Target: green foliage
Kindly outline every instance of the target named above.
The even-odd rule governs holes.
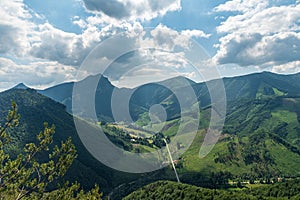
[[[92,190],[87,193],[81,190],[79,193],[80,184],[73,184],[69,186],[66,184],[62,187],[52,192],[47,191],[47,187],[56,180],[65,175],[68,169],[76,157],[76,150],[69,137],[65,142],[62,141],[60,146],[55,145],[51,152],[49,147],[53,140],[53,135],[55,132],[55,126],[49,127],[47,123],[44,124],[44,130],[37,135],[37,143],[28,143],[24,148],[23,154],[19,154],[16,158],[11,158],[10,154],[5,151],[5,147],[11,139],[8,132],[13,131],[13,128],[18,125],[20,116],[17,113],[17,107],[15,103],[12,103],[12,109],[8,113],[5,125],[0,127],[0,199],[52,199],[56,198],[65,199],[81,199],[84,197],[89,197],[86,199],[98,199],[102,197],[97,186]],[[38,159],[39,155],[44,155],[48,155],[48,158],[44,159],[45,161]]]
[[[10,137],[7,131],[9,131],[9,129],[18,125],[19,123],[20,114],[19,116],[17,113],[17,107],[15,102],[12,102],[12,110],[9,110],[6,120],[6,121],[3,127],[0,124],[0,139],[1,137],[0,143],[0,147],[4,146],[3,145],[3,141],[5,143],[8,143],[10,141]]]
[[[107,194],[114,188],[121,184],[131,182],[141,175],[135,174],[130,174],[112,169],[106,166],[93,157],[87,150],[82,143],[77,133],[72,115],[66,112],[65,106],[53,100],[38,93],[34,90],[28,90],[13,89],[0,93],[0,124],[6,124],[7,110],[11,105],[11,100],[14,100],[18,106],[18,113],[22,116],[19,120],[19,125],[10,130],[5,131],[10,135],[10,141],[4,148],[14,160],[18,154],[23,154],[23,149],[27,143],[36,143],[36,135],[44,128],[42,124],[46,121],[50,125],[55,124],[55,133],[53,136],[53,142],[49,145],[49,149],[53,149],[55,145],[61,146],[61,141],[67,141],[70,136],[72,138],[72,142],[76,148],[78,155],[64,176],[55,181],[51,184],[49,184],[49,189],[54,189],[57,182],[62,184],[66,181],[73,182],[78,182],[84,190],[89,190],[93,188],[95,184],[99,185],[102,191]],[[45,152],[35,156],[42,161],[46,161],[49,153]]]
[[[161,148],[165,146],[166,146],[164,139],[164,135],[160,132],[156,134],[152,137],[153,143],[153,144],[159,148]],[[167,143],[171,142],[170,141],[170,139],[167,135],[166,140]]]
[[[134,199],[157,200],[161,199],[168,200],[180,200],[187,199],[185,200],[207,199],[256,199],[249,195],[232,193],[220,190],[214,190],[201,188],[194,186],[167,181],[159,181],[154,183],[153,183],[144,187],[133,193],[124,198],[124,200]]]
[[[299,171],[296,166],[299,165],[300,153],[300,147],[297,142],[299,137],[299,122],[297,121],[299,100],[298,98],[282,97],[276,97],[272,98],[265,98],[253,100],[236,101],[234,109],[228,111],[222,137],[211,152],[206,158],[200,159],[192,155],[197,154],[202,142],[201,138],[195,140],[190,149],[185,153],[183,157],[185,169],[196,171],[208,170],[215,171],[225,168],[237,176],[243,176],[248,173],[246,181],[251,177],[265,177],[290,176],[294,173],[294,176],[299,176]],[[212,159],[216,163],[211,163]]]
[[[299,176],[300,150],[300,105],[299,92],[300,85],[299,81],[300,74],[289,76],[282,76],[269,73],[262,73],[241,77],[224,79],[227,97],[228,109],[223,135],[212,151],[205,158],[200,159],[198,155],[210,117],[210,99],[207,87],[202,83],[192,85],[202,107],[201,111],[200,130],[189,149],[182,157],[179,162],[180,166],[179,173],[181,180],[195,184],[205,181],[205,186],[216,187],[228,181],[228,176],[220,173],[225,169],[234,175],[230,179],[244,187],[244,181],[257,182],[259,176],[262,183],[270,182],[277,177],[284,177]],[[40,95],[32,90],[18,90],[1,93],[0,107],[8,108],[4,103],[15,98],[22,112],[21,126],[15,128],[13,133],[8,128],[3,137],[4,151],[10,152],[11,159],[16,160],[15,156],[24,151],[20,147],[35,140],[35,134],[40,130],[42,122],[47,121],[57,126],[50,149],[56,145],[61,146],[59,141],[66,141],[70,135],[78,151],[78,156],[65,176],[67,180],[80,182],[86,188],[92,187],[94,183],[103,184],[107,193],[121,185],[134,182],[138,185],[144,185],[135,180],[136,176],[115,171],[104,166],[93,158],[83,147],[76,134],[72,118],[68,113],[64,112],[64,106]],[[142,126],[149,124],[149,117],[146,113],[153,104],[161,104],[167,109],[168,120],[161,131],[165,136],[169,136],[171,140],[174,134],[178,132],[180,107],[175,97],[169,91],[153,84],[140,88],[130,101],[130,110],[133,117]],[[136,142],[131,144],[131,137],[119,130],[107,130],[108,137],[115,143],[126,150],[138,152],[150,151],[155,148],[154,142],[157,146],[163,145],[160,135],[154,136],[152,141],[145,139],[136,139]],[[101,99],[103,103],[96,108],[99,119],[109,122],[111,115],[109,106],[112,87],[106,80],[105,89],[98,90],[103,94],[98,93],[96,99]],[[53,94],[61,94],[63,98],[56,98],[57,101],[64,102],[68,99],[67,107],[70,111],[71,87],[68,86],[68,96],[65,89],[58,92],[53,90]],[[37,153],[36,158],[45,158],[48,154]],[[172,179],[174,173],[167,173],[163,178]],[[4,112],[0,110],[0,123],[5,124],[2,120]],[[9,143],[4,139],[6,135],[10,136]],[[42,160],[45,164],[53,157]],[[178,88],[177,88],[180,93],[185,91]],[[188,125],[188,121],[180,125]],[[161,178],[161,173],[157,176]]]
[[[81,189],[80,188],[80,184],[76,183],[72,184],[69,184],[68,182],[66,183],[58,189],[44,195],[44,199],[46,200],[59,199],[64,199],[76,200],[80,200],[84,199],[89,200],[97,200],[102,199],[102,193],[99,192],[99,188],[97,185],[91,190],[87,192],[85,192]]]
[[[243,199],[248,199],[246,200],[257,199],[271,200],[280,199],[299,199],[300,187],[300,180],[292,180],[292,181],[277,183],[272,185],[260,186],[252,189],[246,188],[241,189],[237,190],[228,190],[210,189],[202,188],[186,184],[177,183],[168,181],[159,181],[148,185],[132,193],[124,198],[124,200],[139,199],[144,199],[148,200],[153,199],[157,200],[161,199],[168,200],[168,199],[177,200],[188,199],[186,200],[195,199],[221,199],[219,200],[236,199],[238,200]],[[242,183],[239,182],[240,186],[243,187]]]
[[[262,196],[279,198],[281,199],[286,198],[297,199],[299,198],[300,190],[300,180],[298,179],[294,179],[296,180],[291,180],[289,181],[276,183],[271,185],[267,185],[259,187],[254,188],[250,190],[248,190],[244,191],[248,194],[250,194],[256,196]]]
[[[165,137],[161,132],[149,134],[148,132],[148,137],[139,137],[133,134],[129,134],[126,130],[118,128],[116,125],[107,123],[101,126],[102,129],[111,142],[127,151],[135,152],[139,153],[144,152],[148,152],[153,150],[157,148],[161,148],[166,145],[163,139],[165,138],[168,144],[170,141],[170,137],[168,136]],[[127,126],[133,129],[136,128],[128,125]],[[142,131],[141,127],[139,131]]]

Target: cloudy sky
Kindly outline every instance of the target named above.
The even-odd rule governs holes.
[[[266,70],[278,73],[294,73],[300,71],[300,0],[201,0],[84,0],[0,0],[0,90],[7,89],[21,82],[35,88],[44,88],[64,82],[78,79],[78,73],[84,63],[93,63],[93,67],[100,65],[109,65],[107,72],[112,80],[118,83],[125,75],[132,78],[123,81],[125,86],[130,86],[133,82],[153,76],[162,78],[166,78],[166,74],[174,76],[183,75],[198,81],[190,65],[186,49],[191,48],[190,41],[196,42],[204,51],[193,50],[194,55],[206,60],[208,69],[213,66],[217,68],[221,76],[231,76]],[[143,33],[143,44],[147,43],[150,49],[144,49],[139,46],[134,46],[139,37],[131,35]],[[101,46],[102,43],[119,34],[125,32],[129,39],[121,41],[114,39]],[[97,58],[93,57],[90,52],[97,47],[102,51]],[[129,51],[122,47],[133,45],[134,51]],[[161,50],[152,52],[153,47]],[[109,55],[116,56],[109,61]],[[172,74],[166,68],[173,68]],[[128,69],[129,65],[138,67]],[[204,52],[208,57],[199,55]],[[86,75],[93,71],[86,70]],[[86,62],[86,58],[91,59]]]

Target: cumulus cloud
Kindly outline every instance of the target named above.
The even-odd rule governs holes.
[[[7,53],[11,51],[12,51],[18,54],[20,48],[19,44],[15,38],[15,33],[19,31],[19,29],[15,27],[7,25],[0,24],[0,53]]]
[[[121,1],[117,0],[107,1],[85,0],[84,3],[86,9],[94,13],[84,18],[75,15],[71,20],[82,29],[82,33],[76,33],[66,32],[57,28],[44,19],[41,19],[39,15],[27,7],[22,0],[1,0],[0,5],[0,74],[2,79],[2,83],[11,86],[17,83],[21,80],[32,86],[43,87],[47,85],[53,85],[73,78],[74,70],[78,68],[84,60],[94,48],[106,39],[124,32],[129,39],[126,41],[120,40],[107,44],[103,50],[104,54],[101,58],[94,59],[90,63],[92,67],[101,65],[105,66],[111,62],[115,61],[113,57],[114,53],[122,50],[121,46],[137,48],[136,44],[140,42],[147,46],[147,45],[172,52],[171,54],[157,53],[151,54],[140,51],[129,61],[142,64],[149,61],[150,54],[152,64],[156,66],[173,67],[179,70],[181,67],[185,68],[186,62],[180,57],[184,57],[183,52],[178,51],[174,52],[178,47],[182,51],[190,45],[192,38],[208,38],[211,36],[201,30],[189,29],[180,31],[174,30],[164,25],[160,24],[148,33],[152,39],[145,37],[144,33],[145,31],[142,22],[156,17],[165,15],[167,12],[176,11],[181,9],[181,0],[168,0],[164,1],[152,0],[144,0],[140,1],[128,0]],[[122,72],[125,70],[127,60],[117,59],[114,65],[119,66],[111,73]],[[191,76],[190,71],[184,72],[183,68],[180,72],[185,73]],[[155,69],[148,66],[148,72]],[[149,77],[153,76],[151,72]]]
[[[252,12],[259,11],[265,8],[269,5],[269,1],[267,0],[230,0],[232,1],[227,1],[226,3],[218,5],[214,10],[217,12],[235,12],[235,11],[244,13],[248,12]]]
[[[91,50],[102,40],[118,32],[127,30],[136,25],[136,23],[129,23],[123,22],[115,25],[113,24],[104,24],[100,26],[97,22],[92,23],[92,17],[89,17],[90,21],[81,19],[78,16],[73,18],[73,23],[78,24],[82,29],[82,33],[78,34],[66,32],[55,27],[46,21],[38,20],[40,23],[33,23],[34,19],[39,16],[38,14],[26,7],[22,0],[11,1],[7,0],[0,1],[0,53],[18,57],[30,57],[57,62],[63,65],[72,65],[78,67]]]
[[[82,62],[77,62],[77,60],[82,61],[90,52],[94,47],[100,45],[96,57],[87,59],[84,64],[90,66],[89,71],[91,74],[102,73],[100,69],[104,68],[112,62],[114,62],[114,68],[107,71],[107,76],[111,76],[112,80],[118,79],[123,72],[127,70],[127,64],[137,64],[147,62],[146,58],[150,56],[157,61],[155,64],[166,67],[170,66],[177,67],[183,63],[178,62],[179,58],[174,52],[174,57],[162,56],[146,53],[142,50],[140,50],[141,45],[144,47],[153,47],[167,51],[173,52],[175,48],[183,50],[190,47],[189,46],[193,37],[209,37],[209,35],[200,30],[190,30],[176,31],[164,25],[160,24],[152,30],[148,29],[144,29],[142,25],[138,22],[131,23],[125,22],[117,25],[112,24],[102,27],[100,31],[98,27],[88,23],[86,29],[80,36],[72,33],[66,33],[56,29],[49,24],[40,26],[41,41],[33,45],[31,53],[36,57],[56,61],[66,65],[75,65]],[[134,50],[138,49],[138,54],[132,55],[129,54],[121,57],[122,59],[115,58],[115,54],[120,56],[129,52],[124,52],[127,48]],[[115,35],[119,34],[124,36],[119,37]],[[112,40],[108,39],[113,35],[114,35]],[[145,36],[146,32],[151,35]],[[168,62],[164,61],[168,58]]]
[[[149,20],[159,16],[165,15],[167,12],[179,10],[181,9],[181,0],[167,0],[163,1],[157,0],[142,0],[138,1],[134,0],[109,0],[111,1],[103,0],[84,0],[84,4],[87,10],[100,14],[107,16],[114,19],[123,19],[136,21],[137,20]]]
[[[221,63],[237,63],[242,66],[257,65],[264,67],[268,67],[264,65],[277,64],[299,60],[300,56],[300,34],[293,32],[284,32],[268,36],[264,36],[258,33],[254,34],[231,34],[226,36],[221,39],[221,46],[219,51],[216,56],[218,56],[218,61]]]
[[[38,32],[39,40],[34,42],[30,52],[32,56],[39,58],[52,60],[53,61],[57,61],[63,64],[72,65],[78,65],[82,61],[83,57],[82,52],[84,48],[82,39],[77,35],[73,33],[67,33],[55,28],[51,25],[47,23],[38,26]]]
[[[181,32],[184,36],[185,35],[189,37],[202,38],[208,38],[212,35],[210,34],[208,34],[202,31],[203,30],[198,30],[192,29],[194,30],[186,29],[188,30],[184,30]]]
[[[174,49],[176,45],[184,45],[188,43],[187,37],[181,37],[180,33],[175,30],[173,30],[161,24],[159,24],[155,29],[151,31],[151,35],[153,36],[153,41],[155,45],[158,48],[172,50]]]
[[[217,27],[217,32],[223,35],[219,40],[219,44],[216,45],[218,51],[214,58],[217,63],[222,64],[234,63],[243,66],[259,66],[263,68],[273,66],[285,66],[285,63],[289,63],[299,61],[300,57],[300,39],[299,35],[300,27],[300,4],[280,5],[281,6],[269,5],[269,1],[265,0],[253,1],[232,0],[220,5],[215,8],[215,12],[233,12],[228,18]]]
[[[200,76],[195,76],[195,69],[189,62],[190,57],[196,58],[198,64],[209,57],[204,53],[202,48],[193,49],[195,44],[192,40],[193,35],[198,35],[196,30],[177,31],[161,24],[151,30],[147,29],[137,31],[141,34],[131,37],[121,37],[116,40],[109,41],[110,46],[114,46],[118,44],[120,48],[118,48],[119,54],[114,49],[113,53],[121,57],[116,57],[109,54],[110,50],[104,45],[100,45],[99,50],[95,57],[91,54],[91,59],[88,60],[87,66],[95,66],[96,63],[101,66],[107,67],[104,74],[112,81],[120,87],[134,87],[146,82],[154,82],[181,75],[184,76],[188,76],[198,81]],[[203,37],[203,32],[199,30],[199,32]],[[98,70],[103,67],[98,67],[97,70]],[[130,85],[130,79],[133,83]],[[106,52],[102,50],[106,48]],[[131,36],[135,34],[128,34]]]
[[[295,62],[290,62],[280,65],[274,66],[271,71],[275,73],[296,73],[300,72],[300,61],[293,61]]]
[[[124,3],[114,0],[109,1],[103,0],[84,0],[85,5],[88,10],[95,11],[100,11],[109,16],[111,16],[118,19],[129,16],[129,12],[126,8],[126,6]]]
[[[158,48],[160,48],[172,51],[176,47],[188,48],[190,44],[190,40],[194,37],[199,38],[209,38],[211,34],[207,34],[201,30],[195,30],[197,29],[192,30],[186,29],[188,30],[177,31],[166,26],[162,24],[160,24],[150,32],[153,37],[153,39],[154,45]]]
[[[88,54],[98,45],[105,40],[114,35],[126,32],[128,35],[136,33],[141,32],[143,29],[142,25],[138,22],[131,23],[125,22],[118,24],[111,24],[100,27],[97,26],[92,23],[85,22],[86,24],[84,29],[81,34],[78,34],[65,32],[54,27],[48,23],[42,24],[38,26],[37,31],[38,40],[35,41],[32,45],[30,52],[31,55],[37,58],[47,59],[52,61],[56,61],[62,64],[67,65],[73,65],[79,67]],[[106,47],[107,48],[106,53],[108,54],[117,50],[122,43],[113,43]]]
[[[29,86],[33,86],[35,88],[43,88],[64,82],[65,81],[69,81],[73,80],[76,72],[75,68],[71,66],[62,65],[56,62],[46,61],[26,61],[30,63],[26,64],[19,64],[9,59],[0,57],[0,73],[1,79],[0,86],[0,90],[6,89],[13,86],[21,81]]]
[[[31,32],[35,25],[28,20],[33,17],[26,9],[22,1],[14,1],[4,0],[0,2],[0,53],[7,53],[14,54],[20,56],[26,54],[30,45],[30,41],[32,38]]]
[[[262,9],[256,9],[257,12],[253,13],[252,10],[247,11],[242,14],[229,17],[226,21],[222,22],[220,26],[217,27],[217,31],[220,33],[229,33],[233,32],[248,33],[259,33],[264,35],[281,32],[293,30],[294,31],[299,31],[300,29],[299,25],[300,15],[300,5],[292,5],[288,6],[271,7]]]
[[[36,88],[50,86],[66,81],[74,79],[76,60],[80,60],[82,53],[80,53],[83,48],[81,47],[83,43],[78,35],[64,32],[55,28],[48,23],[40,24],[34,23],[35,19],[40,18],[38,14],[26,7],[22,0],[0,0],[0,75],[1,77],[0,90],[6,89],[13,86],[21,81]]]

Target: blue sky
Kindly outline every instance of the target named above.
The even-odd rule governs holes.
[[[218,68],[220,76],[232,76],[268,70],[277,73],[295,73],[300,71],[300,0],[205,0],[201,1],[197,0],[101,0],[0,0],[0,90],[7,89],[21,82],[35,88],[44,88],[64,82],[78,79],[78,72],[89,74],[103,71],[83,71],[82,66],[86,58],[95,59],[85,63],[93,63],[98,65],[111,63],[109,72],[117,85],[130,87],[147,81],[154,81],[180,75],[186,76],[197,81],[201,81],[187,64],[188,57],[186,50],[192,46],[187,45],[191,41],[196,42],[203,47],[203,51],[209,56],[200,70],[203,77],[214,68]],[[118,42],[112,40],[109,49],[97,58],[90,56],[90,52],[106,40],[122,32],[135,33],[146,33],[147,27],[151,27],[152,31],[147,31],[151,38],[146,38],[143,42],[164,50],[168,51],[168,55],[163,52],[156,52],[148,51],[147,55],[139,50],[127,54],[119,59],[109,60],[109,55],[116,51],[120,50],[120,45],[128,45],[138,41],[135,35],[135,40]],[[134,63],[139,63],[139,68],[126,68]],[[127,78],[123,85],[116,77]],[[199,49],[193,51],[194,56],[201,53]],[[216,76],[206,75],[209,79]],[[200,56],[201,62],[205,58]]]

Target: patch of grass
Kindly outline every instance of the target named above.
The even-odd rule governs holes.
[[[297,117],[296,113],[288,111],[289,110],[277,110],[271,113],[273,118],[278,118],[274,120],[281,121],[291,124],[289,123],[293,123],[297,122]]]
[[[281,96],[285,95],[285,93],[281,91],[276,88],[273,87],[273,90],[276,96]]]
[[[285,173],[286,175],[291,176],[300,176],[299,164],[300,162],[300,156],[297,154],[290,151],[284,146],[280,144],[276,143],[272,141],[269,141],[265,144],[267,144],[267,148],[270,149],[270,153],[273,158],[274,158],[276,165],[279,170],[280,171]]]
[[[229,162],[224,164],[222,163],[216,163],[215,160],[216,156],[215,155],[220,152],[224,153],[228,151],[227,148],[228,141],[226,142],[218,142],[214,147],[212,150],[206,157],[202,158],[199,157],[199,151],[202,144],[203,137],[204,131],[201,131],[196,137],[194,141],[189,150],[184,153],[183,158],[183,162],[184,168],[188,171],[192,172],[207,171],[224,171],[224,170],[232,172],[234,174],[240,174],[245,173],[250,170],[250,166],[246,166],[241,162],[239,162],[239,166],[235,164],[229,163]]]

